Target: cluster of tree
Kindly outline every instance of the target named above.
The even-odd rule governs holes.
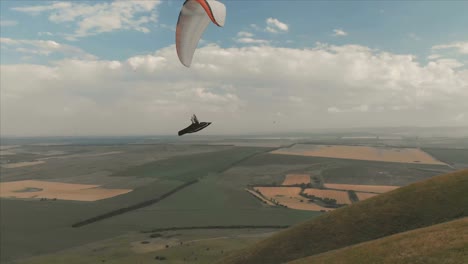
[[[305,193],[301,192],[300,195],[308,199],[312,202],[317,202],[317,201],[323,205],[324,207],[331,208],[338,208],[343,206],[347,206],[344,204],[338,204],[336,199],[328,198],[324,197],[326,198],[319,197]]]
[[[313,195],[308,194],[303,192],[301,192],[300,195],[311,200],[312,201],[316,199],[320,199],[320,198]]]
[[[354,192],[356,191],[348,190],[348,195],[351,202],[354,203],[359,201],[359,199],[356,193]]]
[[[55,201],[58,199],[56,198],[49,199],[47,198],[41,198],[40,201],[45,201],[50,200]]]
[[[327,204],[336,205],[337,205],[337,203],[336,199],[326,198],[327,197],[323,198],[322,197],[322,201]]]
[[[303,183],[299,185],[301,186],[300,187],[303,189],[309,188],[313,188],[315,186],[311,183],[306,183],[308,184]]]
[[[315,186],[320,187],[318,188],[323,188],[322,180],[316,176],[313,176],[312,179],[313,183],[314,181]]]

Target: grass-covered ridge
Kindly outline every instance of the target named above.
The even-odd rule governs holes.
[[[466,250],[468,247],[468,216],[464,218],[401,233],[375,240],[340,249],[327,252],[291,262],[291,264],[322,263],[361,263],[386,264],[395,263],[404,264],[423,263],[427,264],[454,263],[468,263],[468,254]]]
[[[435,177],[430,179],[412,184],[378,196],[326,214],[283,231],[271,237],[220,261],[222,263],[282,263],[376,239],[402,232],[429,226],[459,218],[468,216],[468,169]]]

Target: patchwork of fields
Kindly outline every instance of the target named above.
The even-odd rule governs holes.
[[[273,206],[283,206],[291,209],[315,211],[328,211],[336,209],[329,206],[323,206],[323,203],[333,203],[337,205],[349,205],[355,202],[373,197],[379,194],[387,192],[399,188],[399,186],[368,185],[324,183],[322,188],[311,188],[310,174],[285,174],[284,180],[280,186],[254,186],[253,190],[245,189],[250,193],[264,203]],[[351,197],[350,191],[355,193],[354,199]]]
[[[354,191],[360,201],[413,182],[439,174],[439,170],[450,169],[445,164],[453,157],[440,150],[444,158],[442,162],[417,149],[389,149],[349,146],[335,146],[310,149],[312,145],[300,144],[293,147],[274,150],[268,146],[285,146],[284,142],[255,144],[242,142],[234,146],[207,144],[89,145],[39,145],[2,147],[0,157],[2,163],[0,179],[1,231],[0,246],[2,263],[89,245],[88,250],[102,248],[101,240],[108,239],[113,246],[116,237],[151,229],[194,226],[235,226],[239,225],[270,226],[285,226],[295,224],[335,209],[324,205],[321,201],[312,202],[301,194],[312,195],[322,200],[333,199],[339,204],[352,205],[348,191]],[[125,246],[118,246],[119,251],[131,247],[123,259],[130,262],[139,258],[143,260],[154,259],[156,252],[165,251],[174,259],[183,260],[182,255],[188,259],[191,255],[175,245],[183,241],[192,241],[194,246],[189,248],[200,250],[199,245],[214,247],[215,243],[223,243],[232,249],[238,249],[243,244],[253,240],[229,235],[233,240],[211,236],[209,240],[194,243],[203,235],[199,231],[196,236],[183,240],[167,237],[163,242],[170,244],[170,249],[160,249],[159,239],[142,244],[142,240],[126,239]],[[71,224],[111,212],[131,208],[136,205],[144,205],[133,210],[74,229]],[[193,181],[196,183],[165,197],[168,191]],[[199,254],[200,260],[214,258],[223,254],[219,251],[211,256]],[[30,263],[48,263],[53,257],[45,258]],[[111,251],[106,257],[118,256],[118,251]],[[91,261],[100,261],[98,254]]]

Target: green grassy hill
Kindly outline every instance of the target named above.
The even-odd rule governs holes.
[[[468,216],[461,219],[401,233],[375,240],[344,248],[327,252],[291,262],[291,264],[301,264],[312,263],[316,264],[325,263],[358,263],[389,264],[393,263],[406,264],[420,263],[431,264],[468,263]]]
[[[221,260],[221,263],[282,263],[372,240],[402,232],[429,226],[463,217],[468,216],[468,169],[452,173],[434,177],[430,179],[412,184],[361,202],[331,212],[283,231],[246,249]]]

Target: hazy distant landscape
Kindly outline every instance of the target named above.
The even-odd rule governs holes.
[[[1,252],[2,263],[91,263],[109,261],[113,263],[135,263],[164,258],[165,263],[207,263],[262,240],[285,228],[404,186],[441,174],[468,167],[468,138],[412,137],[368,137],[360,135],[325,134],[299,137],[186,137],[182,140],[174,137],[95,138],[37,139],[2,139],[1,153]],[[335,148],[335,158],[325,153],[308,153],[328,145]],[[366,148],[375,151],[364,155],[355,149]],[[410,155],[407,161],[401,160],[399,155]],[[414,153],[422,160],[428,162],[415,162]],[[351,152],[362,156],[349,158]],[[388,154],[396,160],[387,160]]]

